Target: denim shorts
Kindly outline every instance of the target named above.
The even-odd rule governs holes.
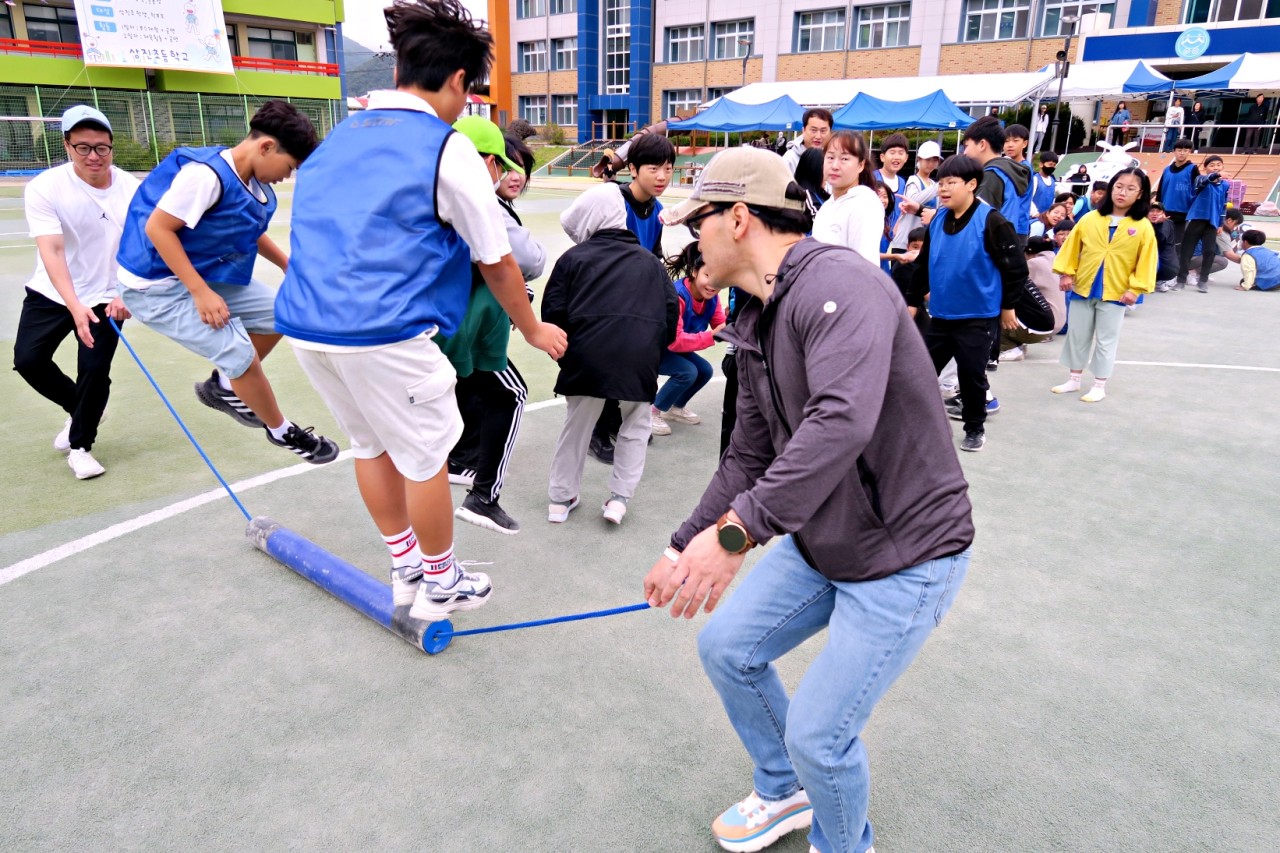
[[[181,282],[154,285],[142,291],[121,286],[119,292],[128,310],[143,324],[212,362],[224,376],[234,379],[244,374],[253,362],[256,353],[248,334],[276,334],[274,319],[275,289],[255,280],[244,286],[209,282],[209,287],[226,302],[231,320],[219,330],[202,322],[191,294]]]

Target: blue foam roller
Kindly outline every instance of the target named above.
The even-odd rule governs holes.
[[[408,617],[409,606],[395,608],[390,587],[289,529],[264,516],[251,519],[246,529],[246,535],[253,545],[290,569],[420,649],[434,655],[448,647],[454,633],[452,624],[448,620],[430,623]]]

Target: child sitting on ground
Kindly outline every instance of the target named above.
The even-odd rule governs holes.
[[[610,494],[602,508],[604,519],[620,525],[642,474],[651,427],[650,411],[657,389],[658,368],[665,350],[676,337],[679,310],[676,293],[661,262],[628,230],[625,204],[614,186],[602,185],[586,191],[576,203],[575,235],[581,242],[560,256],[545,287],[541,309],[544,321],[557,324],[568,332],[570,343],[560,363],[555,392],[566,397],[566,419],[558,439],[550,471],[548,522],[563,523],[578,504],[583,467],[593,428],[607,400],[619,401],[622,420],[617,436],[609,484]]]
[[[663,353],[658,373],[670,377],[657,394],[651,415],[651,428],[654,435],[671,435],[670,421],[695,425],[701,422],[698,416],[686,408],[688,403],[711,379],[713,372],[711,364],[696,353],[714,346],[714,335],[725,327],[726,315],[710,277],[706,272],[697,241],[693,241],[667,262],[679,303],[679,314],[675,342]]]
[[[1243,248],[1241,260],[1242,282],[1234,289],[1243,291],[1252,290],[1271,290],[1280,287],[1280,255],[1265,247],[1266,235],[1260,230],[1252,229],[1245,232],[1242,237]]]

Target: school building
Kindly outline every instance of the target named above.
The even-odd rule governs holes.
[[[234,143],[245,135],[250,117],[261,102],[273,98],[287,99],[307,114],[323,135],[345,116],[341,46],[342,0],[221,0],[234,75],[179,70],[86,66],[83,51],[94,49],[92,30],[78,22],[75,9],[67,0],[17,2],[0,5],[0,171],[18,172],[41,169],[66,160],[57,123],[36,120],[57,117],[71,104],[84,103],[98,107],[114,125],[116,164],[129,169],[149,169],[175,147]]]
[[[831,0],[704,0],[489,0],[489,18],[499,48],[490,92],[502,113],[543,128],[554,123],[579,141],[622,137],[628,130],[691,111],[700,104],[753,82],[1027,72],[1049,65],[1083,21],[1092,25],[1090,55],[1081,55],[1079,38],[1071,44],[1072,60],[1139,58],[1171,77],[1184,79],[1218,68],[1247,51],[1280,59],[1280,0],[915,0],[834,4]],[[1207,32],[1208,48],[1191,62],[1181,57],[1180,36],[1194,26]],[[1233,121],[1245,98],[1212,99],[1213,118]],[[1099,113],[1109,110],[1112,102],[1096,104]],[[1146,117],[1145,102],[1134,118]]]

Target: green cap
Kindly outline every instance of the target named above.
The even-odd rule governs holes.
[[[454,129],[471,140],[478,151],[483,155],[494,155],[509,170],[523,172],[522,167],[512,162],[506,155],[506,145],[505,138],[500,128],[490,120],[478,115],[468,115],[460,118],[453,125]]]

